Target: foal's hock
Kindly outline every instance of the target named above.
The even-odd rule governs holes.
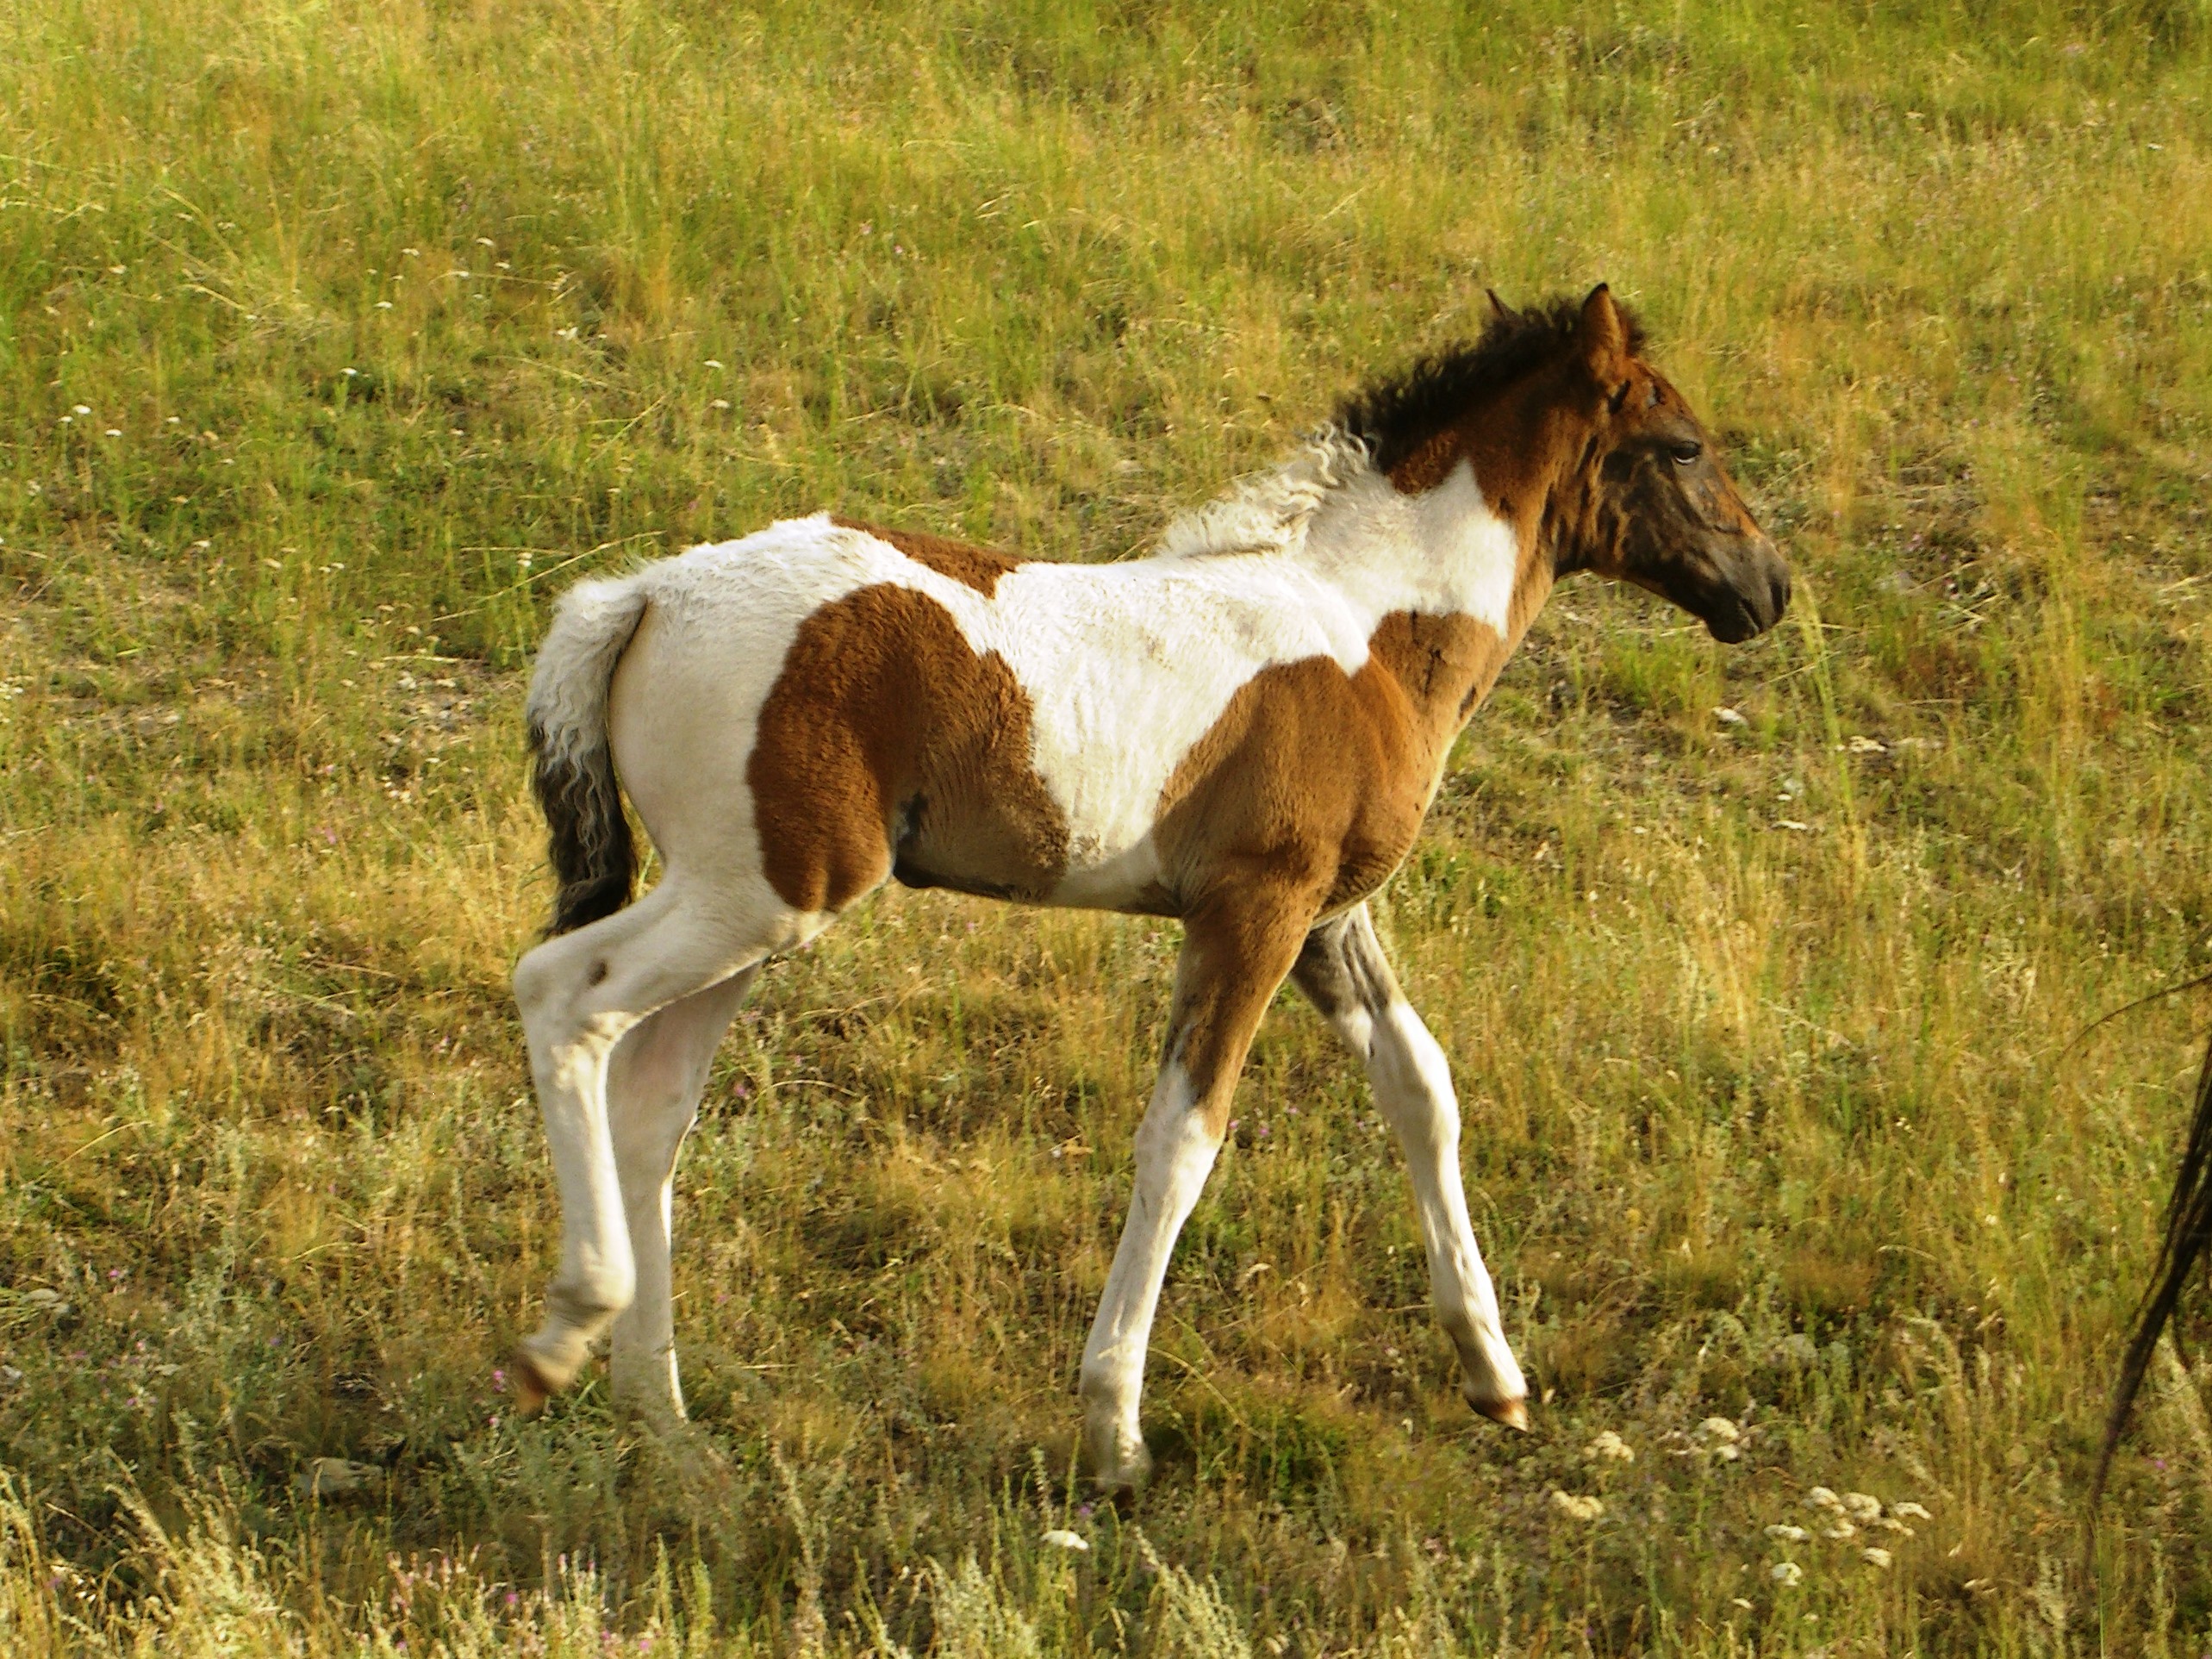
[[[1147,1342],[1171,1249],[1215,1158],[1247,1046],[1274,990],[1290,976],[1359,1056],[1410,1163],[1439,1317],[1456,1347],[1470,1404],[1503,1424],[1526,1425],[1526,1394],[1469,1221],[1457,1161],[1459,1117],[1445,1055],[1397,988],[1365,906],[1412,845],[1450,748],[1561,574],[1584,569],[1659,591],[1735,642],[1774,624],[1790,583],[1681,396],[1642,358],[1639,330],[1602,285],[1584,302],[1495,315],[1480,340],[1359,394],[1288,464],[1172,526],[1151,557],[1100,565],[1028,562],[956,543],[817,515],[576,588],[562,602],[529,692],[528,726],[560,889],[551,939],[523,957],[514,980],[562,1196],[564,1248],[542,1327],[521,1345],[522,1387],[539,1397],[570,1383],[609,1327],[615,1399],[651,1417],[681,1417],[669,1281],[671,1176],[719,1040],[763,962],[805,944],[885,878],[1033,902],[1178,917],[1185,929],[1162,1069],[1137,1136],[1135,1194],[1081,1367],[1087,1452],[1103,1484],[1129,1486],[1148,1470],[1137,1413]],[[635,858],[616,780],[658,849],[665,875],[632,905]]]

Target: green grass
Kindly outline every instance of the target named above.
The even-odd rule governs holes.
[[[2081,1504],[2119,1336],[2149,1263],[2202,1010],[2161,1003],[2074,1043],[2089,1020],[2212,957],[2212,16],[2203,3],[1855,9],[1137,5],[731,9],[691,3],[23,0],[0,14],[0,1645],[11,1653],[1131,1652],[2194,1653],[2212,1636],[2212,1452],[2203,1363],[2161,1363],[2092,1544]],[[1735,652],[1643,596],[1570,583],[1466,739],[1427,835],[1380,907],[1406,982],[1457,1065],[1476,1221],[1542,1403],[1524,1440],[1473,1420],[1457,1400],[1398,1162],[1318,1020],[1287,1001],[1257,1045],[1231,1141],[1170,1275],[1147,1402],[1161,1477],[1129,1510],[1087,1512],[1072,1466],[1079,1347],[1117,1231],[1176,943],[1173,926],[888,893],[770,976],[726,1050],[681,1178],[678,1325],[703,1446],[661,1447],[610,1420],[601,1381],[518,1424],[494,1374],[552,1266],[554,1201],[504,982],[547,896],[519,747],[520,680],[551,594],[572,577],[821,506],[1071,558],[1113,557],[1287,445],[1351,383],[1479,325],[1486,284],[1520,302],[1607,279],[1642,309],[1661,362],[1710,418],[1802,578],[1790,624]],[[1775,1540],[1819,1486],[1926,1506],[1914,1535]],[[315,1457],[365,1465],[357,1491],[303,1497]]]

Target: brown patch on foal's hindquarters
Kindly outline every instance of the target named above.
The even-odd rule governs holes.
[[[882,584],[862,589],[817,610],[800,626],[762,711],[748,769],[766,877],[784,902],[803,912],[836,911],[882,881],[894,867],[901,881],[1012,897],[1042,899],[1064,869],[1068,839],[1065,820],[1031,766],[1031,701],[997,653],[976,654],[943,605],[913,589]]]
[[[1351,676],[1330,658],[1312,658],[1267,668],[1238,689],[1215,725],[1188,751],[1162,792],[1156,837],[1168,884],[1186,895],[1218,872],[1248,873],[1254,866],[1316,875],[1324,913],[1368,895],[1398,866],[1417,836],[1453,737],[1505,660],[1506,645],[1494,629],[1475,618],[1395,613],[1384,620],[1370,639],[1370,659]]]
[[[991,597],[999,577],[1017,568],[1020,561],[994,550],[925,533],[888,529],[832,515],[832,523],[844,528],[860,532],[891,545],[911,559]]]

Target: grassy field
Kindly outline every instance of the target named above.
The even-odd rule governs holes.
[[[2212,964],[2212,11],[2204,3],[1862,8],[1091,4],[728,9],[695,0],[17,0],[0,11],[0,1639],[8,1654],[662,1654],[2200,1653],[2212,1636],[2212,1363],[2162,1358],[2093,1540],[2082,1500],[2120,1334],[2147,1269],[2204,1010],[2170,999],[2077,1040],[2095,1015]],[[1118,1229],[1176,943],[1173,926],[888,892],[771,976],[725,1050],[679,1183],[678,1322],[699,1440],[668,1446],[611,1419],[602,1381],[516,1422],[495,1368],[536,1315],[557,1219],[505,978],[549,897],[520,747],[520,679],[551,595],[572,577],[821,506],[1062,558],[1112,558],[1286,446],[1352,383],[1478,326],[1486,284],[1519,302],[1607,279],[1635,302],[1800,575],[1790,622],[1735,652],[1647,597],[1572,583],[1465,738],[1427,836],[1380,907],[1404,976],[1457,1066],[1476,1220],[1542,1403],[1525,1439],[1473,1419],[1457,1400],[1397,1157],[1318,1019],[1286,1001],[1255,1049],[1233,1136],[1169,1276],[1147,1401],[1160,1478],[1126,1509],[1094,1509],[1072,1467],[1078,1352]],[[1818,1489],[1879,1500],[1847,1538]]]

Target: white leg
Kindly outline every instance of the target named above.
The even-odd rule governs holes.
[[[633,1300],[636,1270],[608,1117],[607,1081],[610,1057],[628,1032],[657,1009],[748,969],[794,934],[794,919],[771,898],[737,904],[727,895],[688,891],[672,875],[634,906],[535,948],[518,965],[514,982],[562,1201],[563,1244],[560,1269],[548,1291],[545,1322],[523,1343],[516,1361],[517,1398],[527,1407],[574,1380],[595,1340]]]
[[[1095,1479],[1110,1490],[1134,1487],[1146,1478],[1150,1463],[1139,1429],[1139,1407],[1149,1336],[1174,1244],[1202,1188],[1224,1136],[1236,1082],[1260,1018],[1293,958],[1312,910],[1297,894],[1255,889],[1237,907],[1191,916],[1179,963],[1167,1058],[1136,1141],[1136,1182],[1131,1208],[1086,1348],[1080,1381],[1085,1408],[1085,1442]]]
[[[611,1389],[615,1404],[651,1421],[673,1423],[685,1416],[675,1350],[670,1268],[673,1177],[678,1151],[692,1124],[720,1039],[758,973],[757,966],[660,1009],[630,1032],[615,1048],[607,1082],[610,1133],[635,1270],[635,1299],[616,1319],[611,1330]]]
[[[1150,1461],[1139,1427],[1139,1406],[1150,1334],[1174,1244],[1199,1196],[1218,1151],[1223,1132],[1209,1120],[1181,1064],[1172,1062],[1162,1070],[1135,1141],[1136,1176],[1131,1207],[1083,1357],[1080,1386],[1086,1409],[1085,1444],[1093,1471],[1102,1485],[1118,1488],[1139,1485],[1150,1473]]]
[[[1503,1331],[1495,1290],[1472,1232],[1458,1161],[1460,1117],[1446,1057],[1418,1016],[1402,996],[1364,905],[1314,931],[1293,971],[1293,978],[1350,1047],[1363,1057],[1378,1107],[1396,1133],[1409,1167],[1430,1268],[1434,1307],[1459,1356],[1466,1398],[1477,1412],[1516,1429],[1527,1427],[1526,1384]]]

